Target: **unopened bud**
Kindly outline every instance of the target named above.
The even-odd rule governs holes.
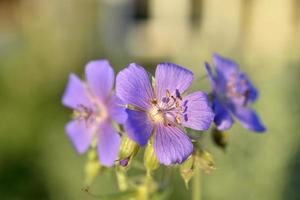
[[[131,140],[128,136],[124,135],[123,135],[120,147],[119,158],[119,165],[125,167],[126,167],[129,165],[133,158],[137,153],[139,149],[139,147],[137,143]]]
[[[88,185],[90,185],[97,176],[100,170],[101,166],[98,160],[97,154],[95,149],[93,147],[88,153],[88,158],[87,162],[85,166],[85,183]]]
[[[208,152],[204,150],[200,149],[198,150],[197,150],[195,163],[201,168],[203,169],[205,173],[208,173],[215,169],[215,166],[214,161],[212,155]]]
[[[189,157],[189,158],[180,165],[180,172],[181,176],[183,179],[185,183],[186,188],[188,188],[188,184],[192,177],[193,177],[194,173],[194,162],[195,158],[193,154]]]
[[[153,139],[151,138],[148,142],[148,143],[145,150],[144,157],[144,164],[146,168],[147,172],[148,173],[149,173],[154,170],[158,168],[159,166],[159,161],[158,161],[154,151],[153,144]]]
[[[228,143],[229,135],[227,132],[224,132],[217,129],[218,128],[213,128],[211,133],[212,137],[213,140],[216,145],[224,150],[226,149]]]

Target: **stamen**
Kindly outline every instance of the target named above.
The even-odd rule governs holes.
[[[155,98],[151,100],[151,104],[156,105],[157,105],[157,99]]]
[[[184,113],[187,111],[188,107],[186,106],[185,105],[183,112]]]
[[[176,122],[179,124],[181,124],[181,120],[179,115],[178,114],[175,118]]]
[[[184,119],[187,123],[188,119],[188,115],[186,113],[184,116]]]
[[[166,92],[166,96],[168,97],[172,96],[170,94],[170,92],[167,88]]]
[[[176,97],[181,100],[182,100],[181,94],[180,93],[178,89],[176,89],[175,93],[176,91]]]
[[[180,105],[178,101],[176,101],[175,104],[176,108],[179,108]]]
[[[168,103],[170,99],[167,97],[163,97],[162,100],[164,103]]]
[[[176,99],[172,94],[171,98],[172,98],[175,103]]]
[[[152,107],[149,111],[149,115],[153,122],[163,122],[164,120],[163,113],[156,107]]]

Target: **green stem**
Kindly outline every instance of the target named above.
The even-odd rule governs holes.
[[[126,175],[124,170],[118,170],[117,168],[116,173],[116,175],[119,189],[121,190],[119,191],[126,191],[128,188],[127,182]]]
[[[201,185],[201,169],[197,167],[196,166],[194,173],[195,171],[193,179],[192,194],[192,200],[201,200],[202,198],[201,194],[202,190]]]

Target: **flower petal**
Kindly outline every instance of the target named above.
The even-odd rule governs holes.
[[[108,167],[113,166],[115,161],[117,158],[119,150],[120,142],[121,140],[119,135],[116,131],[108,121],[105,121],[100,124],[97,143],[98,156],[101,164]]]
[[[257,132],[262,132],[266,131],[266,129],[260,120],[258,116],[254,111],[249,108],[239,106],[241,107],[232,107],[231,110],[236,117],[241,123],[244,127],[250,130]]]
[[[234,61],[223,57],[218,54],[214,54],[213,57],[213,61],[218,77],[224,77],[226,79],[230,78],[232,75],[238,72],[238,66]]]
[[[185,96],[183,99],[184,104],[186,108],[186,112],[184,114],[184,120],[182,120],[182,125],[197,130],[201,130],[201,131],[209,129],[210,126],[213,121],[214,117],[214,114],[212,110],[209,105],[208,100],[207,94],[204,93],[204,92],[198,91]]]
[[[193,78],[193,73],[190,71],[184,68],[172,63],[159,63],[156,69],[155,76],[155,85],[157,98],[162,101],[162,98],[166,96],[166,91],[169,90],[170,94],[175,96],[176,94],[176,90],[181,94],[188,89],[192,82]]]
[[[86,66],[85,73],[87,81],[88,84],[93,93],[94,94],[102,100],[104,101],[109,95],[113,87],[114,81],[114,72],[112,68],[107,60],[99,60],[95,61],[90,61]]]
[[[247,88],[247,102],[254,102],[258,97],[258,92],[257,90],[253,85],[248,77],[245,73],[240,73],[239,76],[241,80],[244,80],[245,85],[241,85],[245,88]]]
[[[82,153],[86,152],[90,145],[92,138],[92,133],[91,129],[88,128],[83,120],[77,121],[79,120],[73,120],[68,123],[65,128],[66,132],[73,144],[78,153],[82,154]]]
[[[121,124],[125,123],[126,119],[127,119],[127,115],[125,106],[122,100],[115,95],[112,95],[109,100],[107,104],[109,115],[113,120]]]
[[[214,121],[217,127],[217,129],[222,131],[225,130],[229,129],[232,125],[233,124],[233,120],[229,113],[221,104],[218,99],[214,99],[213,104],[213,109],[215,113],[215,116]]]
[[[144,68],[134,63],[132,63],[126,68],[119,72],[116,79],[116,92],[119,97],[127,104],[131,104],[145,110],[150,106],[150,102],[153,97],[153,92],[151,84],[148,73],[146,72]]]
[[[147,142],[151,134],[153,127],[148,117],[145,112],[131,110],[127,109],[128,118],[124,126],[124,128],[129,137],[130,138],[139,144],[139,145],[144,146]]]
[[[166,126],[159,124],[156,129],[155,133],[154,134],[154,148],[158,161],[164,165],[179,164],[186,160],[188,157],[193,151],[193,146],[190,139],[189,138],[182,129],[176,127],[172,127]]]
[[[73,109],[76,109],[79,105],[83,105],[86,107],[90,107],[91,105],[91,103],[89,99],[88,100],[88,95],[86,89],[83,84],[81,80],[75,75],[74,74],[70,74],[66,89],[65,88],[64,94],[62,100],[63,105]]]
[[[213,91],[215,89],[217,85],[216,78],[214,76],[210,66],[206,61],[205,63],[205,67],[208,77],[210,80],[212,87]]]

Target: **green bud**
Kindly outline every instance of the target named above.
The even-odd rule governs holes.
[[[192,156],[189,156],[187,160],[183,162],[180,166],[180,172],[181,176],[183,179],[185,183],[186,188],[188,189],[188,184],[192,177],[193,177],[194,173],[194,163],[195,159],[194,155],[190,155]]]
[[[216,145],[224,150],[226,149],[228,143],[229,135],[227,132],[220,131],[216,128],[213,128],[211,133],[212,137],[213,140]]]
[[[144,157],[144,164],[146,168],[148,176],[149,174],[150,176],[151,171],[156,170],[159,166],[159,161],[158,161],[154,151],[153,144],[153,138],[152,136],[150,140],[149,140],[145,150]]]
[[[205,173],[208,173],[215,169],[215,166],[214,161],[212,155],[208,152],[202,149],[198,149],[196,153],[196,157],[195,164],[204,170]]]
[[[135,142],[131,140],[128,136],[124,134],[122,137],[121,146],[120,144],[119,160],[119,164],[124,167],[127,167],[131,162],[133,158],[137,153],[139,149],[139,145]]]
[[[85,166],[85,183],[88,185],[90,185],[97,176],[101,168],[101,166],[98,160],[96,151],[95,147],[88,152],[88,158],[87,162]]]

